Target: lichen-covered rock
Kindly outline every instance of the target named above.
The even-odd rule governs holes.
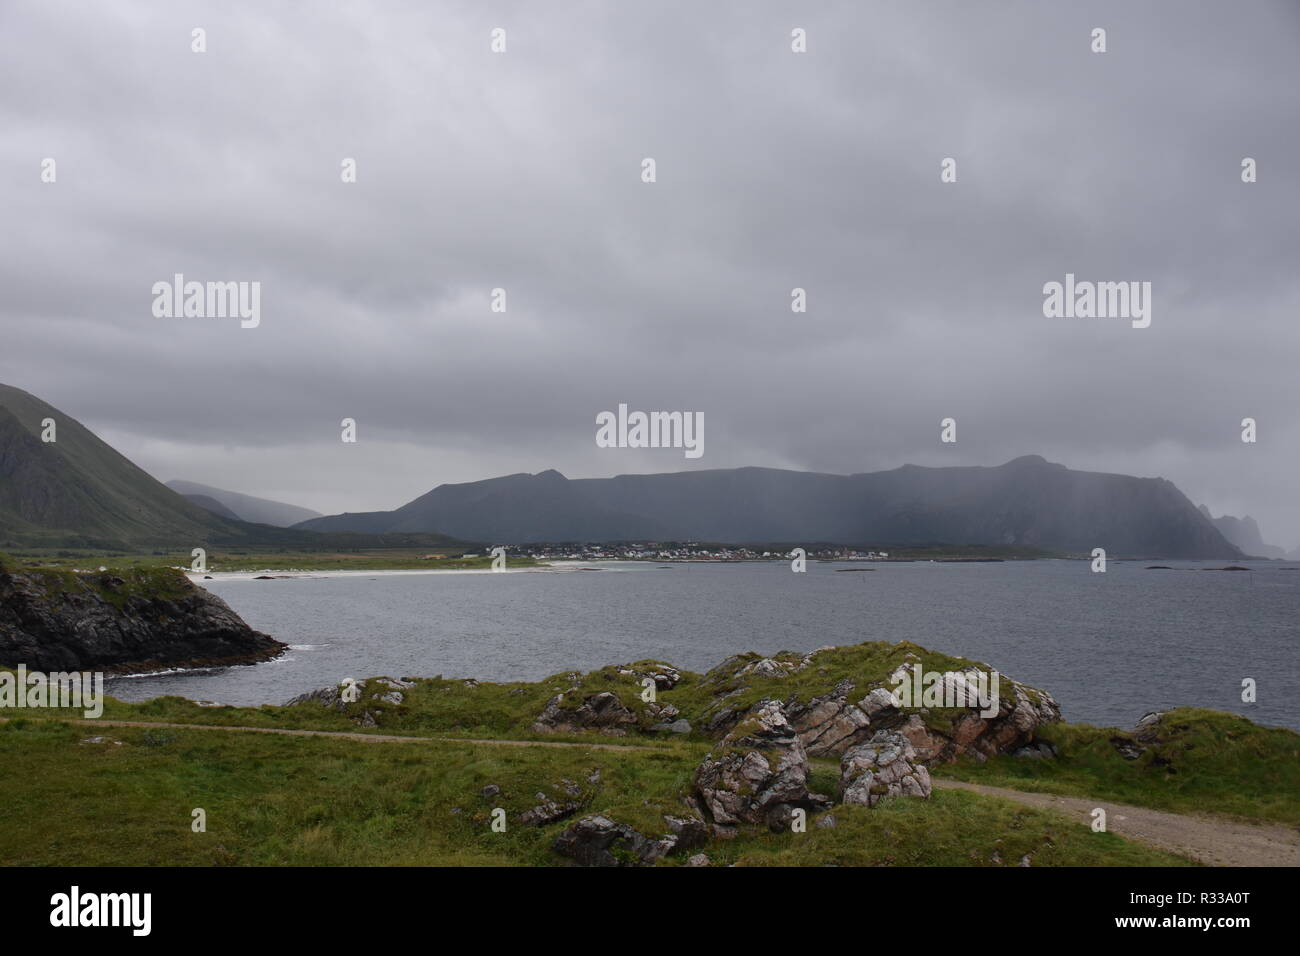
[[[565,694],[559,694],[551,698],[532,726],[534,732],[547,733],[571,733],[593,730],[609,735],[625,735],[629,727],[634,727],[638,721],[637,715],[625,705],[615,693],[604,691],[587,696],[577,708],[565,707]]]
[[[1045,724],[1061,720],[1059,705],[1049,694],[1000,675],[996,713],[987,714],[977,705],[957,709],[961,712],[946,725],[924,718],[929,708],[900,708],[896,717],[875,720],[872,725],[898,731],[907,737],[923,763],[950,762],[963,755],[980,760],[999,754],[1016,752],[1034,744],[1038,729]],[[944,687],[970,687],[973,683],[973,670],[944,675]]]
[[[671,722],[662,722],[654,725],[649,729],[653,732],[669,732],[679,734],[689,734],[692,728],[689,722],[684,719],[679,719]]]
[[[294,697],[287,701],[284,706],[289,707],[307,703],[317,703],[325,707],[342,711],[347,707],[342,695],[343,685],[337,685],[320,688]]]
[[[707,828],[702,821],[691,818],[664,817],[671,831],[658,839],[650,838],[627,824],[618,823],[602,815],[591,815],[583,818],[563,831],[555,840],[554,850],[582,865],[604,867],[648,865],[675,851],[683,851],[699,847],[707,838]]]
[[[1159,742],[1159,735],[1161,722],[1164,716],[1164,712],[1147,712],[1137,723],[1133,732],[1134,740],[1143,748],[1149,747]]]
[[[910,680],[915,663],[902,664],[890,675],[891,685],[876,687],[855,703],[840,684],[832,693],[803,702],[792,699],[785,704],[789,718],[811,756],[839,755],[871,738],[878,730],[894,730],[908,738],[922,763],[950,762],[963,755],[980,760],[999,753],[1010,753],[1032,748],[1038,756],[1051,756],[1050,748],[1038,747],[1035,740],[1038,729],[1044,724],[1061,720],[1059,707],[1050,695],[1000,675],[996,713],[987,713],[976,704],[948,709],[958,713],[943,720],[931,718],[932,709],[920,706],[904,707],[891,688],[900,680]],[[937,683],[938,693],[950,700],[975,700],[979,672],[973,668],[966,671],[945,672]]]
[[[384,710],[372,704],[358,703],[364,692],[376,681],[382,686],[394,686],[399,683],[387,678],[375,678],[360,682],[349,679],[339,684],[318,689],[290,699],[285,705],[289,707],[312,703],[344,713],[351,711],[351,720],[366,729],[377,727]],[[378,692],[370,693],[366,699],[370,701],[377,700],[393,706],[402,705],[403,697],[401,691],[391,691],[386,694]],[[414,683],[403,682],[400,686],[411,687]],[[350,708],[351,703],[359,706]]]
[[[647,677],[653,680],[657,691],[663,691],[670,690],[680,682],[681,674],[679,670],[671,665],[658,661],[642,661],[635,664],[628,665],[618,668],[618,674],[633,677],[640,681]]]
[[[885,797],[904,796],[929,798],[932,787],[928,769],[918,762],[916,752],[908,739],[898,732],[878,731],[867,743],[856,745],[845,752],[841,759],[840,798],[843,803],[874,807]]]
[[[564,819],[574,814],[581,808],[582,804],[576,801],[557,802],[553,801],[546,801],[520,814],[519,822],[526,826],[544,826]]]
[[[871,725],[870,717],[858,706],[850,702],[845,696],[832,693],[803,703],[796,701],[789,702],[786,709],[788,718],[808,753],[813,756],[838,753],[848,746]]]
[[[766,823],[771,810],[783,804],[809,806],[817,803],[807,786],[807,753],[796,732],[787,719],[779,702],[764,701],[711,751],[697,769],[693,778],[694,792],[714,822],[723,826]]]

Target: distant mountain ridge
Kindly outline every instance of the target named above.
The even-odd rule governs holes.
[[[110,551],[189,550],[195,547],[274,547],[310,550],[381,548],[465,548],[473,544],[436,534],[366,536],[353,534],[329,535],[259,524],[223,516],[224,505],[209,496],[205,505],[190,500],[150,476],[91,432],[77,420],[23,390],[0,384],[0,548],[85,548]],[[54,441],[42,441],[46,420],[54,422]]]
[[[191,502],[220,517],[232,520],[240,520],[237,515],[218,501],[206,495],[200,494],[185,494],[184,497]]]
[[[935,468],[907,465],[890,471],[840,475],[761,468],[742,468],[571,480],[553,470],[440,486],[394,511],[348,514],[312,519],[294,527],[319,531],[411,532],[435,529],[459,537],[502,543],[641,540],[712,541],[732,543],[831,542],[847,545],[1016,545],[1070,553],[1087,553],[1100,546],[1113,556],[1213,559],[1243,556],[1169,480],[1075,471],[1032,454],[995,467],[970,466]]]
[[[75,545],[100,548],[153,547],[184,541],[203,541],[213,535],[240,535],[240,528],[176,494],[125,458],[72,418],[23,390],[0,384],[0,542],[10,546]],[[45,420],[54,421],[54,442],[42,441]]]
[[[245,521],[279,527],[287,527],[321,516],[319,512],[306,508],[217,488],[196,482],[184,480],[172,480],[165,484],[171,489],[219,515]]]
[[[1202,505],[1198,508],[1223,535],[1228,541],[1236,546],[1246,555],[1274,559],[1287,557],[1285,549],[1264,543],[1257,522],[1248,515],[1241,518],[1228,515],[1214,518],[1206,506]]]

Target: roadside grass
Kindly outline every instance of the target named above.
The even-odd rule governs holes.
[[[1059,724],[1042,727],[1039,736],[1058,747],[1057,759],[1039,760],[1000,756],[980,765],[970,760],[930,768],[934,775],[1014,789],[1101,799],[1181,813],[1207,813],[1300,826],[1300,735],[1286,728],[1265,728],[1237,715],[1195,708],[1177,708],[1163,715],[1157,739],[1136,761],[1120,756],[1113,743],[1134,744],[1133,732],[1082,724]]]
[[[582,804],[575,814],[605,813],[657,837],[668,831],[662,820],[688,783],[699,755],[685,744],[648,753],[427,742],[367,745],[356,741],[193,730],[105,728],[101,731],[51,720],[15,720],[0,726],[0,865],[552,865],[566,863],[550,847],[570,819],[539,828],[519,824],[517,815],[539,803],[538,795]],[[965,793],[941,792],[928,801],[888,801],[876,809],[836,808],[834,829],[818,828],[813,817],[807,833],[753,834],[711,843],[704,849],[716,863],[775,864],[1015,865],[1028,852],[1034,865],[1178,865],[1188,860],[1098,833],[1051,813]],[[492,810],[498,806],[507,812],[507,832],[492,832]],[[206,811],[206,833],[191,831],[194,808]],[[485,798],[480,792],[491,784],[501,793]],[[91,733],[105,741],[85,743]]]
[[[1197,865],[1187,858],[1132,842],[1110,833],[1096,833],[1055,813],[968,792],[936,790],[928,800],[901,798],[883,801],[875,807],[839,806],[831,811],[835,827],[819,827],[817,817],[810,817],[806,834],[766,834],[713,846],[708,851],[713,863],[747,866],[1018,866],[1027,855],[1029,866],[1179,866]]]

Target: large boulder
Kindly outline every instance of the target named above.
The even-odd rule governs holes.
[[[918,761],[916,752],[908,739],[900,733],[880,730],[866,743],[853,746],[841,757],[840,798],[843,803],[874,807],[885,797],[904,796],[928,798],[932,790],[930,775],[926,767]]]
[[[715,824],[727,827],[743,824],[765,824],[791,806],[818,807],[823,799],[809,792],[807,785],[807,753],[798,735],[787,719],[781,704],[776,701],[765,701],[757,705],[750,716],[738,724],[700,764],[693,777],[694,794]]]
[[[896,730],[908,738],[921,762],[928,764],[954,761],[961,755],[981,760],[999,754],[1018,752],[1035,744],[1038,729],[1044,724],[1061,721],[1060,707],[1049,694],[1000,675],[995,712],[975,704],[947,709],[956,714],[946,721],[935,719],[928,707],[904,707],[882,712],[872,724],[879,728]],[[979,671],[971,668],[965,671],[946,672],[940,685],[940,692],[961,700],[963,693],[968,700],[976,691]],[[910,679],[914,663],[899,667],[891,677]]]
[[[878,686],[854,702],[854,684],[844,680],[828,694],[807,701],[787,700],[784,710],[810,756],[839,755],[871,738],[878,730],[895,730],[908,738],[922,763],[950,762],[963,755],[981,760],[988,756],[1034,748],[1038,727],[1061,719],[1059,707],[1050,695],[1000,675],[996,713],[975,704],[946,709],[950,716],[939,720],[927,706],[904,706],[891,688],[901,681],[911,681],[916,662],[907,662],[890,674],[890,685]],[[950,700],[973,701],[980,687],[979,670],[944,672],[936,693]]]

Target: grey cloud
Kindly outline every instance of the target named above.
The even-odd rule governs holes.
[[[1032,4],[472,4],[271,5],[17,2],[0,9],[0,205],[6,212],[0,259],[1,380],[27,388],[99,429],[161,478],[184,477],[332,511],[392,507],[440,482],[555,467],[572,476],[756,464],[851,472],[915,463],[994,463],[1032,451],[1075,467],[1163,475],[1215,510],[1249,511],[1276,544],[1300,544],[1292,487],[1300,441],[1295,415],[1297,146],[1300,13],[1289,3]],[[704,459],[596,450],[593,416],[617,406],[703,410],[708,424]],[[1070,271],[1083,278],[1151,280],[1156,291],[1152,328],[1134,331],[1122,320],[1045,320],[1040,288]],[[178,271],[191,278],[261,280],[264,322],[254,331],[223,320],[155,320],[148,289]],[[336,437],[341,417],[360,421],[363,442],[345,458]],[[938,420],[958,417],[959,444],[939,446]],[[1260,445],[1236,440],[1244,416],[1260,419]],[[788,52],[791,26],[809,30],[809,54]],[[1091,27],[1107,27],[1110,53],[1088,52]],[[58,159],[58,185],[38,183],[41,157]],[[488,53],[488,31],[507,28],[509,53]],[[360,182],[340,184],[339,161],[356,156]],[[938,183],[942,157],[958,159],[958,184]],[[1259,160],[1260,182],[1239,182],[1241,157]],[[791,287],[808,289],[810,312],[789,312]],[[209,53],[189,52],[189,30],[207,28]],[[509,313],[488,312],[488,293],[506,287]],[[641,157],[657,159],[659,182],[639,182]]]

